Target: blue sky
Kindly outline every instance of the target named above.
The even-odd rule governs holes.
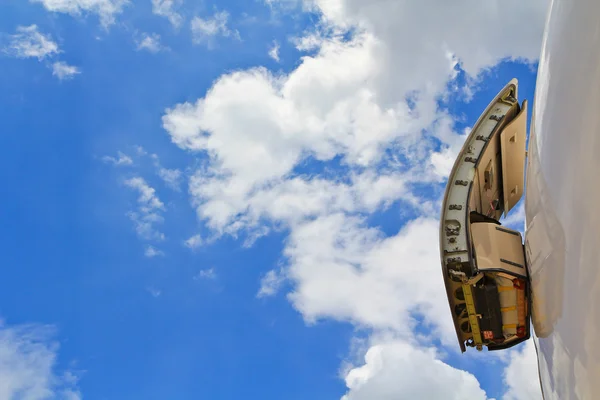
[[[231,1],[11,0],[0,4],[0,113],[2,117],[1,175],[4,187],[0,211],[3,276],[0,286],[0,399],[389,399],[419,397],[537,399],[535,359],[530,345],[501,354],[458,354],[439,271],[436,217],[447,174],[467,130],[490,100],[510,78],[519,78],[520,98],[533,99],[537,61],[545,13],[545,0],[523,6],[515,0],[514,26],[504,26],[496,2],[404,5],[400,2],[271,0],[240,3]],[[438,22],[452,16],[454,27]],[[518,209],[510,222],[519,226]]]

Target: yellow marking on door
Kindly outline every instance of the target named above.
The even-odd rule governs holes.
[[[515,290],[516,289],[512,286],[499,286],[498,288],[498,292],[502,292]]]
[[[473,295],[471,290],[471,286],[467,284],[462,285],[470,325],[474,342],[478,350],[482,349],[483,341],[482,343],[481,333],[477,317],[474,301]]]

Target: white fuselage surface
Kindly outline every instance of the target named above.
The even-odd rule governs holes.
[[[545,399],[600,399],[600,0],[554,0],[550,8],[539,65],[529,147],[525,209],[527,226],[525,244],[532,285],[532,319],[535,332],[542,386]]]

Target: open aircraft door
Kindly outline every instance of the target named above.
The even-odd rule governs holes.
[[[530,337],[529,315],[530,311],[529,281],[521,233],[501,226],[499,219],[513,208],[523,195],[526,148],[527,101],[518,102],[518,83],[514,78],[500,92],[485,110],[474,126],[456,160],[448,180],[443,203],[440,222],[440,245],[442,269],[449,302],[461,350],[466,352],[466,345],[482,350],[485,345],[490,351],[511,347]]]

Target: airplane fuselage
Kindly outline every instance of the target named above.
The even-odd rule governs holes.
[[[532,289],[532,319],[535,333],[542,387],[546,399],[594,399],[600,396],[600,347],[597,342],[600,337],[600,45],[600,2],[593,0],[556,0],[551,3],[540,59],[530,136],[526,193],[526,229],[525,244]]]

